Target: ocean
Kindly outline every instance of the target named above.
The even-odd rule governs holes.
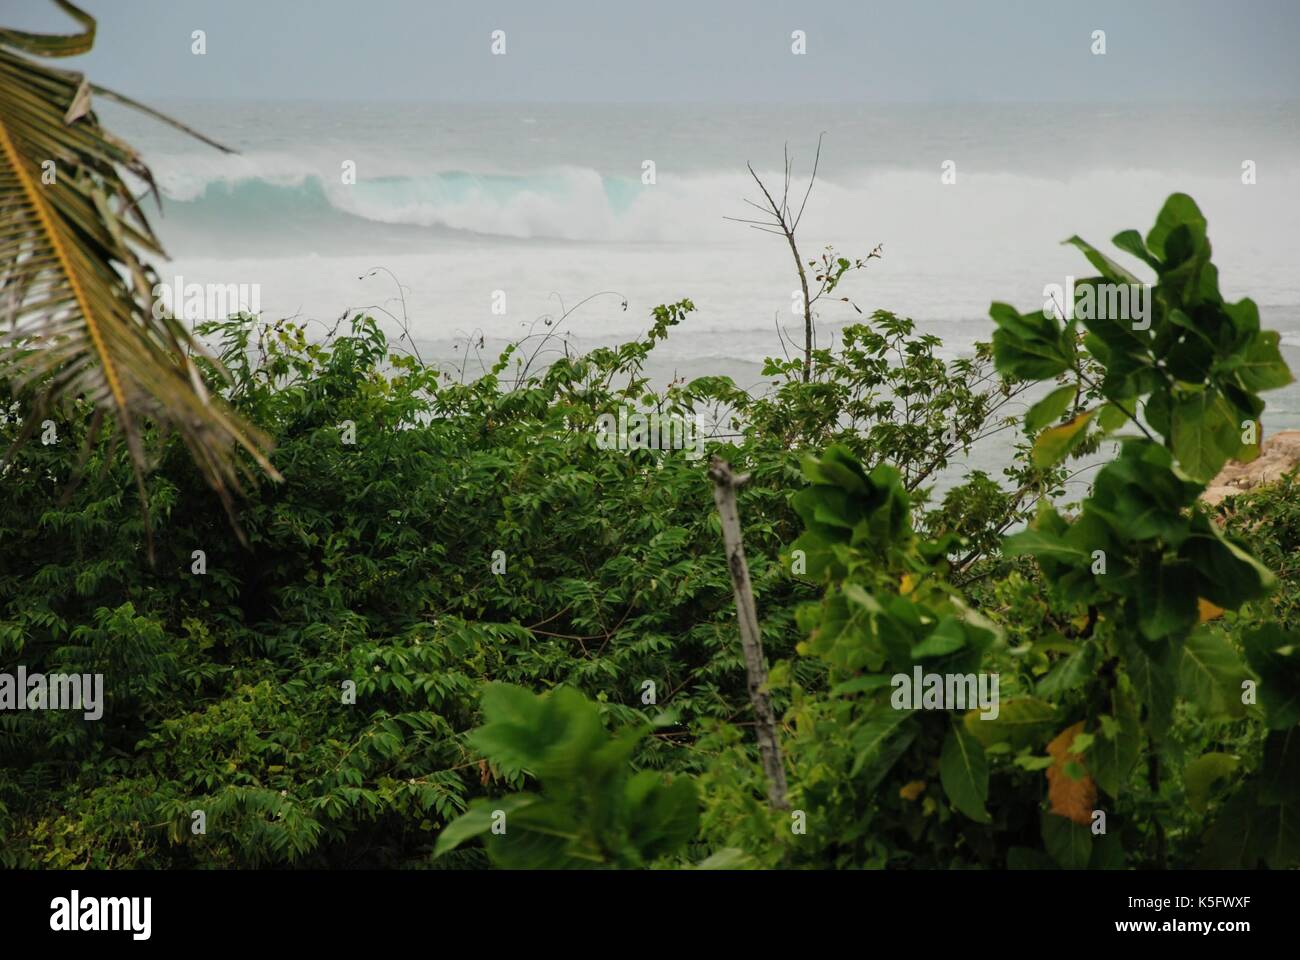
[[[698,308],[655,354],[654,378],[727,373],[743,386],[762,389],[761,360],[781,353],[778,324],[802,343],[792,259],[783,240],[729,219],[756,216],[745,201],[762,199],[747,164],[775,191],[783,186],[783,149],[792,157],[791,201],[801,203],[821,136],[820,166],[798,233],[805,260],[831,246],[849,258],[882,252],[840,289],[868,314],[879,307],[916,319],[921,330],[939,335],[951,357],[990,335],[989,303],[999,299],[1028,310],[1042,303],[1044,286],[1093,273],[1079,251],[1061,244],[1074,233],[1105,249],[1121,229],[1148,230],[1167,195],[1188,192],[1205,211],[1225,296],[1254,298],[1267,328],[1279,329],[1293,370],[1300,370],[1300,275],[1293,255],[1300,228],[1300,102],[1223,106],[1157,105],[507,105],[161,102],[157,106],[239,152],[228,156],[149,119],[108,105],[102,117],[141,151],[162,188],[162,215],[151,205],[151,218],[171,258],[159,272],[187,283],[256,284],[265,318],[295,316],[324,331],[346,311],[406,316],[422,358],[474,373],[507,342],[538,328],[567,335],[574,349],[625,341],[646,330],[654,305],[689,297]],[[1300,426],[1300,391],[1293,387],[1267,395],[1266,431]],[[858,316],[847,303],[823,303],[817,317],[820,344]],[[1243,164],[1250,162],[1256,182],[1243,184]]]

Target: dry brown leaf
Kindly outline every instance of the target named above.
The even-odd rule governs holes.
[[[1083,767],[1081,754],[1071,753],[1069,749],[1077,735],[1083,732],[1084,722],[1081,721],[1061,732],[1046,748],[1055,762],[1046,771],[1049,787],[1050,812],[1083,825],[1090,825],[1097,794],[1097,788],[1091,776],[1086,774],[1078,780],[1072,779],[1064,768],[1071,762]]]

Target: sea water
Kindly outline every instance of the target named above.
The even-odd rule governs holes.
[[[1292,369],[1300,369],[1300,273],[1293,258],[1300,229],[1300,103],[1218,106],[1160,105],[500,105],[165,102],[157,105],[239,153],[226,155],[148,119],[108,107],[104,118],[140,149],[162,189],[162,210],[149,213],[172,260],[159,273],[205,284],[256,284],[264,317],[296,316],[322,332],[345,313],[369,309],[398,337],[396,318],[406,317],[420,355],[469,376],[489,365],[503,344],[532,332],[555,333],[554,349],[580,350],[630,339],[647,330],[654,305],[689,297],[697,308],[658,350],[649,369],[656,380],[721,373],[761,391],[761,360],[783,353],[778,328],[802,344],[797,275],[785,240],[734,221],[760,216],[745,200],[763,200],[746,164],[775,192],[783,191],[786,150],[791,162],[790,202],[801,206],[820,137],[820,166],[797,234],[806,261],[830,246],[851,259],[882,251],[838,290],[864,311],[890,309],[943,338],[945,356],[963,355],[992,332],[987,309],[995,299],[1035,309],[1046,287],[1093,271],[1065,239],[1075,233],[1103,248],[1123,228],[1146,232],[1170,192],[1189,192],[1205,212],[1224,295],[1256,300],[1265,326],[1279,330]],[[1267,394],[1266,431],[1300,426],[1300,392],[1293,387]],[[834,299],[817,305],[819,343],[829,344],[842,324],[860,319],[852,306]],[[976,458],[985,467],[998,461],[997,451]]]

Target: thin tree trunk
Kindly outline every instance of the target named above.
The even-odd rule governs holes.
[[[812,308],[809,298],[809,292],[805,269],[798,250],[792,230],[786,230],[785,235],[793,255],[801,285],[805,326],[805,353],[803,369],[803,382],[810,382],[811,372],[811,354],[813,347],[813,327]]]
[[[737,508],[736,490],[748,480],[748,475],[735,475],[727,462],[713,456],[708,473],[714,484],[714,496],[720,517],[729,570],[736,598],[737,614],[747,674],[749,696],[755,713],[757,737],[762,763],[768,780],[770,804],[777,809],[788,810],[787,785],[782,756],[776,732],[776,720],[769,696],[764,690],[768,678],[753,594],[742,542],[742,531]]]

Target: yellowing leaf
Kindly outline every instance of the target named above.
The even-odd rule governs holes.
[[[920,780],[913,780],[898,790],[900,797],[909,801],[915,801],[926,788],[925,782]]]
[[[1041,469],[1049,468],[1064,460],[1069,453],[1086,435],[1086,427],[1096,413],[1096,409],[1081,413],[1065,424],[1043,431],[1034,442],[1031,455],[1034,465]]]
[[[1224,612],[1224,609],[1203,598],[1198,598],[1199,623],[1204,623],[1221,617]]]
[[[899,590],[900,594],[905,595],[910,594],[913,590],[915,586],[915,580],[910,573],[905,573],[901,578]]]
[[[1097,792],[1096,784],[1083,767],[1081,754],[1070,752],[1075,739],[1082,731],[1085,723],[1081,721],[1061,732],[1046,748],[1054,763],[1046,771],[1049,787],[1050,812],[1082,825],[1091,824]],[[1076,767],[1084,772],[1077,780],[1071,777],[1066,767]]]

